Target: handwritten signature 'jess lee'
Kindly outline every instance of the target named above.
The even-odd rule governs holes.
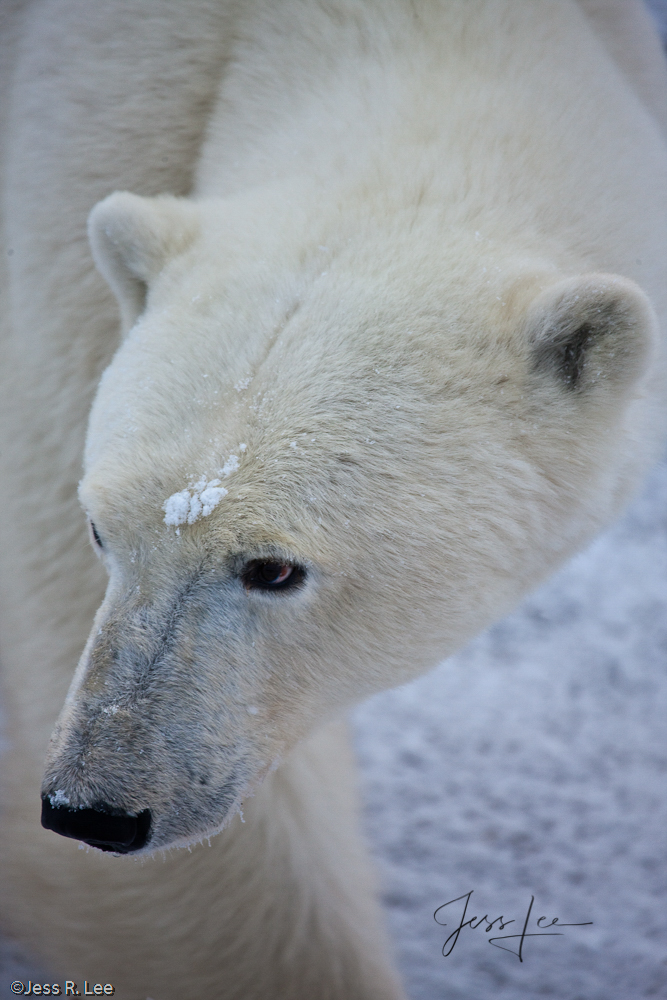
[[[560,930],[552,931],[544,929],[556,926],[560,928],[587,926],[592,925],[592,921],[580,923],[560,923],[558,917],[554,917],[549,923],[542,923],[548,920],[546,916],[539,917],[536,922],[539,931],[529,932],[528,928],[535,899],[532,895],[521,933],[496,936],[487,940],[489,944],[515,955],[523,962],[523,948],[526,938],[540,937],[563,936]],[[434,919],[440,926],[448,926],[445,922],[439,919],[438,915],[447,907],[465,900],[462,915],[458,925],[445,941],[441,952],[445,958],[451,955],[462,930],[467,927],[474,931],[486,923],[485,932],[490,932],[496,924],[501,932],[509,924],[517,922],[513,919],[507,920],[502,915],[492,920],[486,915],[480,918],[476,916],[466,919],[467,911],[473,890],[438,907],[434,913]],[[495,942],[511,940],[518,941],[518,951]]]

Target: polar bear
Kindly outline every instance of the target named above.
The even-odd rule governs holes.
[[[397,998],[405,995],[390,962],[367,859],[356,829],[353,771],[342,717],[349,704],[428,669],[505,611],[620,510],[664,436],[666,94],[663,58],[640,5],[549,0],[366,0],[249,0],[245,2],[114,0],[94,10],[84,0],[46,0],[5,7],[3,142],[3,442],[0,642],[10,716],[2,847],[6,927],[68,979],[109,982],[126,998]],[[76,839],[101,850],[78,852]]]

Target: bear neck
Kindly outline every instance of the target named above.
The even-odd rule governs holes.
[[[634,275],[638,247],[646,236],[632,220],[642,213],[610,196],[610,188],[657,190],[662,182],[650,158],[634,156],[631,136],[639,126],[638,107],[574,3],[542,5],[529,0],[481,4],[473,20],[463,0],[442,3],[404,0],[330,0],[326,3],[258,0],[247,15],[240,13],[195,180],[194,196],[227,198],[261,188],[272,191],[276,201],[341,206],[342,213],[388,218],[407,208],[434,219],[434,206],[443,226],[461,226],[540,258],[567,273],[595,269]],[[625,247],[602,255],[594,238],[587,246],[578,230],[574,239],[561,207],[591,219],[591,233],[618,226],[618,213],[624,216]],[[582,131],[591,130],[589,104],[599,109],[596,119],[617,121],[619,129],[600,129],[595,164],[581,155]],[[561,53],[575,49],[578,57],[564,63]],[[644,133],[636,149],[647,146]]]

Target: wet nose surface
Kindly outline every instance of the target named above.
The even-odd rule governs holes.
[[[102,805],[98,808],[71,809],[65,806],[52,806],[48,796],[43,796],[41,822],[43,827],[66,837],[79,840],[104,851],[123,854],[137,851],[144,847],[148,840],[151,822],[151,810],[145,810],[136,816],[120,813]]]

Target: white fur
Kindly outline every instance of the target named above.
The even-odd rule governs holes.
[[[573,2],[352,0],[173,4],[118,0],[94,8],[80,0],[7,5],[3,166],[3,367],[1,638],[13,749],[6,780],[9,809],[3,828],[3,920],[66,976],[114,982],[123,997],[394,998],[403,994],[389,963],[364,851],[356,833],[353,779],[340,713],[357,699],[426,670],[499,615],[620,510],[663,436],[666,179],[664,66],[640,6]],[[43,787],[47,797],[79,809],[102,800],[131,812],[153,811],[151,849],[192,843],[224,828],[211,845],[140,862],[87,853],[37,826],[38,795],[48,737],[63,700]],[[242,587],[244,566],[262,558],[304,566],[304,586],[274,596]],[[88,410],[103,368],[90,419],[79,498],[102,538],[109,582],[83,542],[86,527],[75,497]],[[117,307],[93,266],[85,236],[86,218],[90,215],[90,242],[97,266],[118,299],[125,338],[117,351]],[[92,631],[65,701],[74,666],[94,618]]]

